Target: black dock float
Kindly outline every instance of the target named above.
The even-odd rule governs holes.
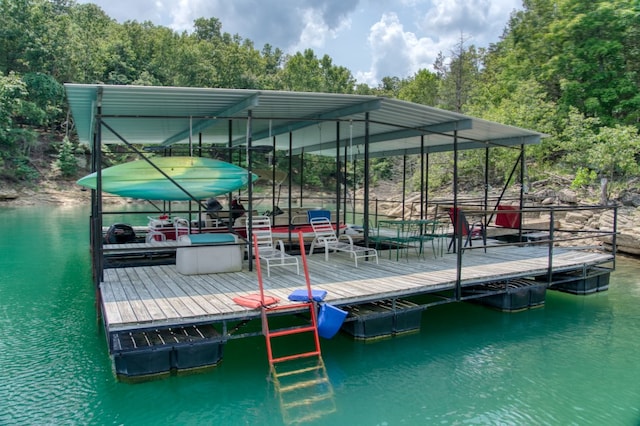
[[[550,287],[552,289],[568,293],[580,295],[585,295],[608,290],[611,270],[600,268],[591,268],[585,271],[574,271],[563,273],[554,274],[552,283]]]
[[[423,307],[407,300],[396,299],[395,301],[389,300],[383,300],[378,302],[342,307],[350,313],[341,329],[358,340],[367,340],[391,337],[400,334],[419,331]]]
[[[222,360],[225,341],[213,325],[190,326],[142,331],[116,333],[112,334],[112,352],[115,372],[119,379],[128,379],[141,380],[214,367]]]
[[[546,284],[528,279],[516,279],[503,282],[496,282],[474,286],[463,289],[463,300],[470,300],[476,303],[486,305],[504,312],[516,312],[543,306],[545,302],[546,290]]]

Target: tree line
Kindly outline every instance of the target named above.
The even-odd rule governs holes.
[[[432,70],[422,69],[408,77],[387,76],[375,87],[357,83],[349,69],[335,64],[327,54],[319,58],[311,48],[290,55],[267,43],[258,49],[251,40],[223,31],[223,23],[213,16],[195,19],[192,31],[179,33],[150,22],[127,21],[119,24],[94,4],[78,4],[73,0],[0,0],[0,179],[18,181],[37,181],[46,166],[35,162],[37,155],[56,158],[52,165],[59,174],[73,176],[77,168],[76,154],[81,150],[74,141],[71,118],[64,97],[63,82],[311,91],[389,96],[539,131],[549,135],[540,145],[528,147],[528,174],[534,179],[557,173],[570,175],[575,187],[596,185],[604,176],[613,182],[624,182],[640,175],[638,163],[640,148],[640,10],[636,0],[524,0],[522,9],[512,14],[499,41],[483,49],[467,43],[464,33],[449,52],[439,52]],[[503,184],[518,153],[504,148],[492,154],[489,175],[492,184]],[[459,177],[464,181],[478,182],[484,166],[484,152],[463,152]],[[432,157],[430,186],[444,185],[451,177],[451,155],[437,154]],[[313,178],[333,173],[332,162],[310,161],[313,171],[304,173],[309,182],[321,184],[327,179]],[[375,160],[372,168],[375,180],[391,178],[394,159]]]

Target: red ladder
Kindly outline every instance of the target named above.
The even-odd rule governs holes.
[[[315,304],[313,300],[302,232],[298,232],[301,253],[306,282],[307,294],[307,302],[271,307],[265,305],[264,293],[257,241],[254,237],[253,243],[256,261],[256,268],[260,289],[262,324],[265,337],[272,381],[280,402],[281,411],[285,424],[301,423],[318,419],[336,411],[334,392],[321,356],[320,343],[317,327],[317,317]],[[315,347],[314,350],[276,357],[273,354],[272,339],[302,333],[312,334]],[[292,327],[287,329],[271,330],[268,320],[268,315],[282,311],[301,308],[308,308],[310,316],[310,324]]]
[[[256,237],[253,238],[253,243],[256,269],[259,286],[261,302],[262,330],[266,340],[267,353],[270,366],[272,367],[277,363],[315,356],[321,357],[320,343],[317,326],[317,317],[316,308],[312,298],[312,291],[311,287],[304,244],[303,233],[299,230],[298,235],[308,295],[308,301],[294,304],[290,304],[272,307],[265,304],[264,291],[259,255],[259,250]],[[315,346],[315,350],[283,356],[274,357],[272,343],[272,339],[279,337],[301,334],[302,333],[312,333]],[[308,308],[311,320],[309,325],[295,326],[290,328],[275,330],[271,330],[269,324],[268,315],[288,310],[300,309],[301,308]]]

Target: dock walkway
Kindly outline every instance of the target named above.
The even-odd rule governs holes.
[[[106,269],[100,288],[103,313],[107,332],[112,332],[243,320],[260,317],[260,309],[248,309],[233,302],[235,296],[259,292],[256,271],[249,271],[245,260],[242,272],[196,275],[182,275],[177,272],[175,265],[146,266]],[[328,263],[324,259],[324,253],[317,253],[307,257],[312,287],[327,290],[326,301],[336,306],[365,303],[384,299],[406,297],[455,289],[457,279],[456,254],[446,254],[442,257],[422,259],[415,257],[398,261],[386,259],[386,253],[382,252],[379,264],[364,261],[357,269],[347,254],[331,254]],[[462,256],[461,287],[510,279],[547,275],[549,263],[547,246],[508,247],[492,246],[485,250],[465,250]],[[554,248],[552,267],[554,272],[577,271],[614,261],[611,254],[569,249]],[[297,275],[287,270],[273,270],[271,277],[263,276],[266,293],[279,298],[282,304],[288,304],[287,296],[294,290],[305,287],[304,275]]]

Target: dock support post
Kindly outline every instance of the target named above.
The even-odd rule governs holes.
[[[456,255],[456,278],[455,297],[456,301],[460,301],[462,296],[461,285],[462,251],[462,221],[457,217],[454,226],[453,248]],[[456,128],[453,135],[454,149],[454,180],[453,184],[454,200],[454,218],[458,215],[458,205],[457,201],[458,197],[458,132]]]
[[[336,209],[336,229],[339,230],[340,218],[341,185],[342,181],[341,174],[340,147],[340,121],[336,121],[336,177],[337,175],[336,184],[336,203],[335,201]],[[366,241],[367,235],[365,232],[365,243]]]
[[[547,282],[547,286],[551,285],[553,281],[553,256],[554,234],[555,220],[554,209],[552,206],[550,209],[549,240],[548,255],[548,265]]]
[[[253,190],[252,169],[252,157],[251,153],[252,149],[252,112],[250,109],[247,116],[246,133],[246,151],[248,175],[248,210],[247,214],[248,224],[247,234],[248,236],[252,235],[252,223],[253,207],[252,194]],[[253,271],[253,248],[250,242],[247,244],[248,266],[249,271]]]
[[[364,187],[363,224],[367,224],[369,223],[369,207],[370,169],[370,137],[369,133],[370,129],[369,116],[369,112],[365,112],[365,129],[364,160]],[[367,233],[368,231],[368,224],[366,230],[365,228],[365,238],[368,238]],[[355,202],[354,204],[354,219],[355,217]],[[355,190],[354,192],[354,201],[355,199]],[[366,240],[367,244],[368,240]]]

